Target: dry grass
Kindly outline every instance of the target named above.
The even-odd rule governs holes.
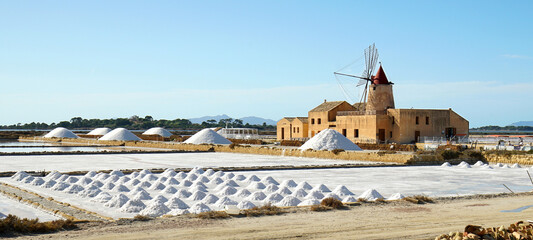
[[[336,155],[341,152],[344,152],[346,150],[342,149],[335,149],[331,150],[332,153]]]
[[[133,220],[136,221],[147,221],[152,220],[152,218],[148,216],[144,215],[137,215],[135,216],[134,216]]]
[[[38,218],[34,219],[29,219],[25,218],[21,219],[18,217],[10,214],[5,218],[0,221],[0,234],[12,234],[17,233],[21,234],[44,233],[57,232],[55,231],[75,229],[76,225],[70,220],[59,220],[44,222],[39,222]]]
[[[344,208],[344,204],[339,200],[332,197],[328,197],[330,198],[326,198],[321,201],[321,205],[328,207],[330,207],[336,209],[340,209]]]
[[[207,211],[209,212],[204,212],[197,214],[196,215],[197,218],[206,219],[225,219],[230,217],[230,216],[227,212],[223,211]]]
[[[311,211],[315,211],[319,212],[333,210],[331,209],[333,208],[322,205],[318,205],[319,204],[315,205],[312,205],[310,208]]]
[[[357,202],[362,203],[364,203],[369,202],[364,198],[359,198],[358,197]]]
[[[241,213],[242,214],[248,217],[262,216],[265,215],[278,215],[284,213],[281,209],[275,206],[270,205],[272,204],[268,204],[261,207],[255,207],[250,209],[242,210]]]
[[[432,199],[426,196],[420,195],[414,195],[416,196],[405,197],[403,200],[413,203],[418,204],[431,203],[435,202]]]

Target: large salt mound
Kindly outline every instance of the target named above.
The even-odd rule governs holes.
[[[171,209],[188,209],[189,207],[188,205],[179,198],[177,197],[173,197],[165,204]]]
[[[242,209],[249,209],[255,207],[256,207],[253,203],[249,201],[244,200],[242,201],[237,204],[237,208]]]
[[[171,133],[167,130],[163,128],[159,127],[154,127],[149,129],[143,133],[141,134],[144,135],[158,135],[164,137],[168,137],[172,136],[172,133]]]
[[[47,138],[79,138],[78,136],[71,131],[67,129],[62,127],[57,127],[59,128],[56,128],[45,135],[42,137]]]
[[[117,128],[106,134],[97,140],[109,140],[128,141],[142,141],[141,139],[128,130],[124,128]]]
[[[126,212],[133,213],[142,211],[147,206],[140,200],[132,199],[128,201],[120,208],[121,211]]]
[[[305,200],[299,203],[298,206],[307,206],[316,205],[320,204],[320,201],[316,199],[308,199],[306,200]]]
[[[194,144],[231,144],[231,142],[214,131],[208,128],[207,128],[200,131],[192,136],[183,143]]]
[[[102,136],[110,132],[112,130],[109,128],[103,127],[105,128],[97,128],[93,130],[86,134],[87,135],[98,136]]]
[[[383,199],[383,196],[378,192],[374,189],[368,189],[368,190],[362,193],[358,198],[358,199],[361,198],[370,201],[374,201],[378,199]]]
[[[304,150],[308,149],[319,150],[332,150],[336,149],[351,150],[361,151],[362,149],[344,136],[338,132],[332,129],[325,129],[310,139],[302,145],[299,149]]]
[[[388,198],[386,199],[389,200],[400,200],[406,197],[402,194],[400,193],[396,193],[392,195]]]
[[[198,213],[211,211],[211,209],[206,205],[200,202],[198,202],[189,208],[189,212],[194,213]]]
[[[140,212],[140,215],[145,215],[151,217],[157,217],[167,213],[171,210],[161,202],[152,202],[144,209]]]
[[[118,194],[118,195],[113,196],[104,206],[112,208],[117,208],[122,207],[125,203],[129,201],[129,199],[126,195],[122,194]]]
[[[280,206],[297,206],[302,201],[297,198],[292,196],[286,196],[277,204],[275,205]]]

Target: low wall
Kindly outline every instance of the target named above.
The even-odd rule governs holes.
[[[502,154],[488,154],[484,153],[484,158],[485,156],[486,161],[493,163],[505,163],[512,164],[517,163],[523,165],[533,165],[533,154],[510,154],[506,155]]]

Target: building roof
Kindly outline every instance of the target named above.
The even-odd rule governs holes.
[[[333,109],[341,104],[345,102],[346,101],[333,101],[331,102],[325,102],[321,104],[314,108],[315,109],[310,110],[310,112],[320,112],[329,111]]]
[[[377,85],[380,84],[390,84],[381,65],[380,66],[376,75],[372,77],[373,81],[373,83]]]
[[[294,118],[297,119],[301,121],[303,123],[308,123],[308,117],[298,117]]]
[[[281,120],[285,119],[289,121],[290,122],[296,118],[294,117],[285,117]]]

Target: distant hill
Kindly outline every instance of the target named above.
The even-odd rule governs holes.
[[[250,116],[248,117],[239,118],[244,122],[242,123],[246,124],[247,123],[253,125],[257,125],[255,124],[261,125],[265,123],[268,125],[276,125],[277,121],[270,119],[261,118],[261,117]],[[205,121],[213,119],[214,120],[218,122],[219,120],[224,119],[233,118],[225,114],[221,114],[223,115],[210,116],[206,116],[197,118],[190,118],[189,120],[193,123],[197,123],[199,124]]]
[[[533,126],[533,121],[520,121],[518,122],[512,123],[511,126]]]

